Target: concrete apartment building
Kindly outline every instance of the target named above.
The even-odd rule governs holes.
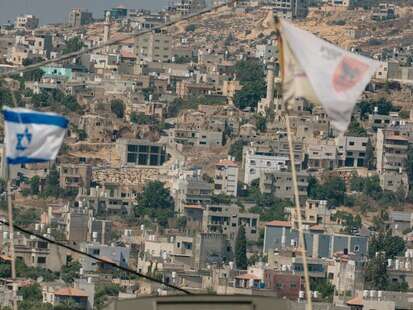
[[[21,45],[17,45],[8,50],[7,59],[7,61],[14,65],[21,66],[22,66],[25,60],[28,59],[33,59],[34,55],[32,51],[28,46]]]
[[[256,47],[255,57],[260,59],[266,63],[267,62],[274,62],[277,58],[278,60],[278,49],[275,43],[271,40],[270,40],[265,44],[257,44]]]
[[[319,143],[315,143],[313,144],[309,144],[307,148],[307,152],[308,158],[307,166],[309,170],[316,170],[320,169],[331,170],[337,168],[337,152],[336,145]]]
[[[203,213],[203,231],[214,233],[224,233],[231,242],[235,243],[238,232],[240,226],[244,226],[247,240],[257,241],[259,236],[258,230],[259,224],[259,215],[250,213],[240,213],[240,207],[236,205],[207,205]]]
[[[195,238],[195,245],[194,258],[195,260],[194,267],[198,269],[202,269],[207,268],[208,265],[227,263],[233,259],[233,250],[231,247],[229,242],[224,234],[214,233],[198,233]]]
[[[92,217],[89,219],[88,226],[88,237],[87,241],[92,242],[97,242],[103,244],[108,244],[111,242],[112,238],[112,221],[108,220],[100,220]]]
[[[91,183],[92,175],[92,169],[91,165],[85,164],[61,164],[59,167],[59,184],[61,188],[68,189],[72,188],[73,189],[77,189],[81,187],[89,188]]]
[[[278,198],[283,199],[293,199],[294,195],[293,185],[291,171],[283,170],[269,172],[265,171],[261,172],[259,183],[260,193],[266,193],[271,194]],[[307,199],[307,195],[308,179],[309,175],[305,172],[297,172],[297,176],[299,195],[300,201],[303,202]]]
[[[261,148],[257,146],[253,145],[254,146],[244,146],[243,151],[244,182],[246,184],[251,184],[251,182],[261,177],[262,173],[269,173],[288,168],[289,156],[283,156],[277,155],[272,152],[270,148]]]
[[[113,133],[113,124],[111,119],[106,117],[94,114],[88,114],[84,115],[81,115],[79,120],[78,129],[83,130],[86,134],[88,142],[111,142]]]
[[[90,210],[83,208],[69,208],[68,212],[64,214],[63,219],[64,219],[65,229],[64,233],[65,235],[65,239],[74,242],[83,242],[88,240],[88,227],[91,216]]]
[[[34,32],[29,35],[28,34],[22,35],[16,35],[15,46],[19,46],[23,47],[28,48],[33,55],[37,55],[41,57],[49,58],[53,48],[52,37],[53,36],[49,33],[38,32]]]
[[[129,187],[116,184],[105,183],[103,186],[92,187],[88,189],[80,188],[77,199],[83,203],[83,205],[93,209],[98,213],[121,214],[129,214],[136,202],[137,193]]]
[[[339,7],[350,8],[352,6],[353,2],[353,0],[329,0],[330,4],[334,7]]]
[[[333,261],[328,263],[327,270],[327,277],[335,287],[336,290],[339,295],[343,294],[348,294],[348,292],[351,292],[353,297],[356,290],[363,290],[364,286],[364,274],[365,262],[358,259],[354,255],[341,253],[336,253],[333,258]]]
[[[168,11],[175,14],[179,17],[180,16],[185,16],[191,14],[192,14],[206,8],[206,1],[204,0],[176,0],[171,3],[173,4],[169,6]]]
[[[239,172],[238,164],[233,160],[228,159],[226,160],[221,160],[217,163],[215,168],[214,185],[214,194],[218,195],[222,194],[235,197],[237,196],[238,184],[238,170]]]
[[[336,140],[337,152],[338,167],[361,167],[366,165],[366,155],[369,138],[367,137],[340,136],[339,136]]]
[[[169,136],[170,143],[175,143],[185,145],[189,145],[201,147],[208,147],[221,146],[223,142],[223,133],[225,129],[225,122],[220,119],[209,117],[205,112],[195,111],[183,111],[178,117],[176,127],[170,131],[170,138]]]
[[[32,30],[38,27],[39,25],[39,20],[36,16],[27,14],[27,15],[18,16],[16,19],[15,24],[15,28],[21,30]]]
[[[409,137],[408,138],[409,133],[402,131],[397,128],[389,128],[385,129],[378,129],[377,134],[376,148],[377,168],[377,172],[380,173],[391,171],[400,172],[405,172],[406,168],[407,152],[408,151]]]
[[[396,7],[394,4],[388,3],[380,3],[377,7],[373,9],[373,13],[372,18],[373,20],[378,21],[387,20],[396,18]]]
[[[163,30],[155,30],[144,35],[138,37],[136,42],[137,58],[143,61],[148,62],[166,62],[171,59],[171,38],[166,30],[162,29]]]
[[[409,182],[407,173],[402,171],[385,171],[380,174],[379,175],[380,185],[383,190],[391,191],[394,192],[398,192],[402,189],[406,196],[407,195],[409,190]]]
[[[117,142],[117,146],[120,154],[121,162],[122,166],[161,166],[167,159],[166,147],[164,144],[154,143],[145,140],[135,139],[119,139]]]
[[[301,211],[302,223],[310,226],[322,224],[329,224],[330,220],[330,211],[328,208],[326,200],[317,200],[307,199],[304,206],[301,207]],[[294,207],[284,211],[290,214],[290,220],[293,226],[294,227],[298,227],[298,219],[296,210]]]
[[[71,27],[77,28],[90,23],[93,21],[93,17],[91,12],[86,11],[79,8],[73,8],[69,13],[68,18],[68,22]]]
[[[128,267],[129,258],[130,252],[130,248],[119,246],[112,246],[104,245],[97,243],[85,243],[85,242],[80,245],[80,250],[86,252],[101,259],[112,262],[123,267]],[[104,264],[100,263],[95,260],[85,256],[82,256],[79,260],[85,272],[96,272],[100,268],[105,268]]]
[[[275,13],[282,18],[291,19],[298,19],[305,18],[308,13],[308,0],[262,0],[261,3],[272,7],[274,12]]]
[[[173,190],[173,194],[175,201],[175,207],[177,212],[183,213],[185,205],[203,205],[207,204],[211,202],[211,196],[213,192],[213,185],[207,182],[202,179],[201,175],[194,171],[194,175],[183,175],[179,177]]]
[[[368,237],[348,235],[319,233],[305,232],[304,238],[306,243],[307,255],[310,257],[332,258],[335,252],[344,252],[353,253],[359,259],[366,256],[368,253]],[[273,221],[266,224],[265,230],[263,252],[265,255],[269,252],[279,251],[291,247],[296,248],[299,244],[298,231],[294,228],[290,222],[282,221]]]

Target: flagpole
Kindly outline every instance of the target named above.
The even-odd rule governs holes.
[[[285,109],[285,118],[289,150],[289,154],[290,160],[292,177],[296,211],[297,216],[298,220],[299,240],[299,246],[303,262],[304,276],[305,288],[307,304],[307,309],[312,310],[312,301],[309,278],[305,244],[304,239],[304,233],[301,215],[300,201],[299,197],[299,193],[295,163],[295,157],[293,145],[290,121],[289,109],[288,108],[288,103],[283,100],[282,95],[281,97],[282,103]],[[284,79],[284,57],[283,44],[281,35],[280,30],[280,23],[278,17],[274,15],[274,19],[277,35],[279,58],[280,71],[281,81],[281,85],[283,85]]]
[[[9,165],[10,164],[6,163],[6,169],[7,177],[6,175],[7,185],[8,212],[9,232],[9,241],[10,239],[9,248],[9,252],[11,259],[11,267],[12,289],[12,294],[13,310],[18,310],[17,303],[17,294],[16,271],[15,248],[14,242],[13,213],[12,193],[10,173]]]

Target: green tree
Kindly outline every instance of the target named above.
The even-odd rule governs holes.
[[[130,116],[130,119],[132,123],[139,124],[149,124],[154,122],[154,120],[149,116],[143,113],[140,113],[132,112]]]
[[[80,37],[78,36],[77,36],[70,39],[65,42],[65,46],[63,50],[63,54],[71,53],[74,52],[78,51],[82,49],[84,45]]]
[[[122,118],[124,117],[124,113],[125,107],[123,101],[119,99],[115,99],[111,101],[111,109],[112,113],[114,113],[118,118]]]
[[[7,105],[9,106],[13,104],[13,100],[11,91],[5,87],[1,86],[0,89],[0,107],[4,107],[2,106]]]
[[[407,154],[407,162],[406,160],[407,171],[409,182],[409,184],[413,184],[413,145],[411,144],[409,144]]]
[[[95,305],[97,309],[102,309],[103,306],[105,302],[108,298],[109,297],[114,296],[112,297],[117,297],[120,291],[120,289],[119,285],[115,284],[99,284],[96,286],[95,299]]]
[[[260,219],[264,221],[281,220],[285,220],[285,211],[284,211],[286,207],[291,207],[292,205],[291,200],[283,200],[275,197],[271,194],[265,193],[263,194],[258,191],[257,193],[253,194],[255,201],[255,206],[249,209],[250,212],[255,213],[260,215]]]
[[[258,80],[257,81],[245,82],[241,89],[235,93],[234,103],[239,109],[243,110],[247,108],[252,108],[250,109],[255,110],[260,99],[264,97],[266,93],[266,84]]]
[[[329,280],[325,279],[321,279],[317,281],[312,281],[310,284],[312,290],[319,292],[321,296],[324,300],[328,302],[332,302],[334,295],[334,290],[335,288],[333,284],[331,284]]]
[[[369,255],[371,258],[375,257],[376,253],[383,252],[385,259],[394,258],[397,256],[403,255],[406,249],[405,241],[401,237],[397,236],[392,236],[390,231],[385,232],[380,232],[379,234],[375,235],[370,239],[369,248]]]
[[[263,132],[265,132],[266,128],[266,118],[261,114],[255,114],[256,127],[258,131]]]
[[[361,117],[362,120],[367,119],[368,115],[368,114],[372,114],[374,111],[375,107],[377,107],[377,114],[384,115],[389,115],[389,113],[395,111],[399,111],[400,109],[392,104],[391,102],[384,98],[381,98],[377,100],[365,100],[361,101],[357,104],[357,108],[360,113]]]
[[[366,270],[365,275],[365,279],[367,286],[372,289],[379,290],[384,290],[388,287],[389,281],[387,270],[387,263],[386,259],[384,255],[379,254],[368,261]]]
[[[336,176],[328,176],[321,185],[315,177],[310,177],[308,180],[308,184],[307,191],[309,198],[314,199],[323,200],[327,200],[330,205],[338,206],[343,205],[346,197],[345,191],[346,193],[346,188],[344,180],[340,177]]]
[[[179,113],[184,105],[184,101],[182,99],[178,98],[177,98],[168,104],[167,113],[168,117],[176,117]]]
[[[242,270],[246,270],[248,266],[248,262],[246,252],[247,250],[246,245],[247,247],[246,235],[244,226],[240,226],[239,228],[237,237],[235,245],[235,261],[237,268]]]
[[[361,126],[359,122],[353,118],[346,132],[346,136],[365,137],[369,136],[368,135],[366,129],[365,129]]]
[[[247,141],[243,139],[239,139],[230,145],[230,146],[228,154],[235,158],[236,161],[241,161],[242,159],[242,154],[243,148],[246,144],[247,146]]]
[[[14,217],[16,225],[27,226],[33,224],[38,221],[40,220],[40,212],[38,208],[15,208],[15,217]]]
[[[56,166],[53,166],[49,171],[49,173],[46,179],[45,187],[43,192],[41,193],[46,197],[59,197],[60,193],[59,178],[59,173],[56,168]]]
[[[7,185],[6,181],[2,178],[0,178],[0,194],[6,191],[7,187]]]
[[[152,218],[156,219],[161,226],[166,226],[168,218],[172,217],[174,214],[174,203],[173,199],[170,194],[169,190],[165,187],[163,183],[159,181],[151,181],[145,185],[143,192],[138,196],[137,200],[137,204],[135,208],[135,216],[141,217],[146,215]]]
[[[31,195],[38,195],[39,193],[40,181],[40,177],[38,176],[33,176],[30,180],[30,191]]]
[[[177,228],[181,229],[185,229],[187,224],[187,218],[186,216],[182,216],[177,219],[177,225],[176,223]]]
[[[23,75],[23,81],[40,81],[40,80],[44,74],[44,71],[40,69],[32,69],[34,70],[29,70],[24,72]],[[38,63],[43,61],[44,60],[40,57],[35,57],[37,58],[29,58],[24,60],[23,63],[24,66],[27,66]]]
[[[42,299],[42,291],[40,285],[37,283],[35,283],[29,286],[19,288],[19,295],[23,297],[23,300],[37,301],[41,301]]]
[[[194,32],[196,30],[196,26],[195,24],[191,24],[187,26],[186,26],[185,30],[188,32]]]
[[[69,283],[73,283],[74,279],[78,278],[81,266],[82,265],[78,262],[76,261],[72,261],[62,268],[61,273],[61,278],[64,282]]]
[[[81,107],[77,100],[74,96],[70,95],[66,96],[64,96],[61,102],[65,107],[68,110],[73,112],[80,111],[81,109]]]
[[[355,229],[356,230],[362,228],[362,223],[361,216],[357,215],[353,217],[353,215],[349,213],[341,211],[337,211],[332,217],[333,221],[334,220],[340,219],[342,224],[344,227],[344,232],[348,234],[353,234]]]
[[[250,58],[250,59],[238,61],[235,66],[235,73],[237,78],[242,86],[241,90],[237,91],[235,95],[235,104],[238,108],[243,109],[248,107],[254,109],[256,108],[258,101],[266,95],[266,88],[264,68],[263,64],[259,60],[255,58]]]
[[[375,156],[373,146],[370,139],[369,139],[367,143],[366,149],[365,160],[364,165],[369,169],[367,170],[371,170],[375,169]]]

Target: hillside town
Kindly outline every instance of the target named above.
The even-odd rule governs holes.
[[[0,27],[0,105],[63,114],[71,121],[56,161],[35,164],[5,165],[4,147],[0,149],[3,177],[0,181],[0,219],[7,221],[8,199],[12,199],[15,225],[99,258],[99,261],[17,230],[14,234],[14,254],[16,258],[16,279],[12,279],[9,226],[0,224],[0,309],[12,309],[15,281],[19,309],[121,309],[122,303],[146,296],[168,296],[183,294],[162,282],[202,295],[245,295],[274,297],[289,303],[292,309],[306,309],[307,298],[311,298],[314,309],[382,310],[413,309],[413,1],[381,0],[249,0],[228,1],[176,0],[159,13],[139,8],[109,7],[98,16],[80,7],[62,14],[62,24],[45,24],[29,11]],[[356,104],[349,127],[344,135],[338,132],[321,106],[298,96],[288,108],[282,100],[279,49],[274,19],[275,15],[351,52],[381,61],[381,65]],[[290,156],[284,115],[289,109],[295,158]],[[292,167],[297,171],[300,209],[295,209]],[[311,297],[304,290],[304,260],[309,272]],[[113,266],[118,265],[159,280],[154,282]],[[40,66],[14,75],[7,72],[44,63]],[[299,221],[304,229],[304,245],[299,239]],[[4,123],[0,121],[0,140],[4,138]],[[59,60],[64,54],[77,53],[75,57]],[[218,7],[201,15],[210,5]],[[12,182],[8,194],[6,177]]]

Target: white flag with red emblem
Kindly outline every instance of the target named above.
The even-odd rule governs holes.
[[[280,29],[284,59],[283,100],[288,103],[296,98],[305,98],[311,102],[321,104],[331,120],[332,125],[340,132],[345,132],[351,120],[352,111],[357,101],[374,73],[380,67],[380,62],[358,55],[351,53],[325,41],[306,31],[300,29],[285,21],[281,21]]]

